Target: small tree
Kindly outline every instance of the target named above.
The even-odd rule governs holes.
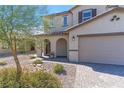
[[[0,6],[0,40],[7,42],[12,52],[12,54],[14,58],[17,68],[17,73],[16,80],[18,81],[20,80],[21,72],[22,74],[22,69],[19,61],[17,55],[17,46],[18,40],[20,40],[30,38],[32,37],[32,28],[33,28],[39,25],[37,14],[38,9],[39,9],[44,13],[43,11],[45,10],[46,6],[39,6],[41,7],[35,6]]]

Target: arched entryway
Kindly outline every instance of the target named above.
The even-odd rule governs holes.
[[[56,45],[56,57],[67,57],[67,41],[63,38],[59,38],[61,39],[57,40]]]
[[[51,44],[49,40],[47,39],[45,39],[44,42],[44,55],[49,56],[51,51]]]

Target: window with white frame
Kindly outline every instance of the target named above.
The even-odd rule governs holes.
[[[64,28],[66,26],[68,26],[68,16],[63,16],[63,24]]]
[[[82,11],[82,17],[83,19],[81,20],[85,21],[91,18],[92,18],[92,10],[84,10],[86,11]]]

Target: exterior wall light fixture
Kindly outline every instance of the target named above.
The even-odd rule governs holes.
[[[73,42],[75,40],[75,36],[73,36],[72,38]]]
[[[116,18],[116,22],[117,21],[121,18],[117,17],[119,18]]]
[[[115,15],[113,16],[114,20],[117,16]]]
[[[112,18],[111,21],[114,21],[114,18]]]
[[[117,15],[115,15],[112,17],[113,18],[109,20],[111,21],[115,21],[113,20],[117,21],[120,20],[120,17],[117,17]]]

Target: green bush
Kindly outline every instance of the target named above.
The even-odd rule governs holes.
[[[32,63],[36,65],[39,64],[43,64],[43,61],[39,59],[36,60]]]
[[[7,62],[5,61],[0,61],[0,67],[2,64],[2,66],[7,64]]]
[[[56,64],[54,67],[54,72],[57,74],[62,74],[60,73],[64,72],[64,66],[61,64]]]
[[[61,84],[57,77],[52,74],[42,71],[31,72],[27,71],[23,71],[21,78],[19,82],[16,82],[16,69],[12,68],[10,68],[6,69],[8,68],[0,70],[0,88],[56,88],[61,87]]]
[[[19,53],[24,54],[27,52],[23,50],[24,51],[20,51]]]
[[[34,56],[36,55],[32,55],[31,54],[30,59],[34,59],[38,57]]]

